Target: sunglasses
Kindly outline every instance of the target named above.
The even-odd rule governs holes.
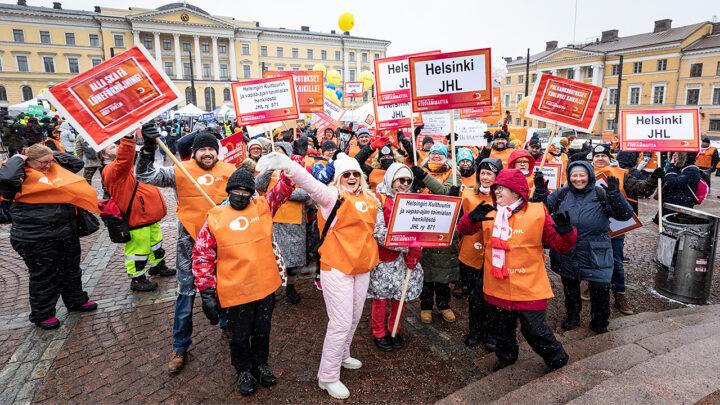
[[[360,178],[361,174],[360,172],[354,171],[350,171],[342,174],[342,178],[345,179],[352,177]]]
[[[400,184],[404,184],[408,185],[412,183],[413,180],[410,178],[400,178],[396,179]]]

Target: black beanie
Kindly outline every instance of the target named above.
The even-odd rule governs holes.
[[[209,131],[204,130],[196,134],[193,142],[192,147],[193,154],[198,150],[202,148],[209,147],[213,148],[217,152],[219,153],[219,147],[217,138]]]
[[[240,189],[251,191],[255,191],[255,181],[253,175],[248,171],[242,168],[238,168],[237,170],[232,173],[228,180],[226,187],[226,192],[230,192],[231,190]]]
[[[493,139],[497,139],[501,138],[509,141],[509,135],[507,132],[500,130],[495,132]]]
[[[321,146],[321,151],[335,150],[339,148],[338,147],[336,143],[330,140],[326,140],[328,141],[324,141]]]
[[[425,145],[427,143],[434,144],[434,140],[433,138],[429,136],[425,136],[422,140],[421,145]]]

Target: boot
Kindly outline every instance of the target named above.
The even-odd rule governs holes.
[[[173,352],[173,356],[172,356],[168,366],[168,370],[170,374],[175,374],[179,372],[183,369],[187,359],[187,353],[184,351],[180,352]]]
[[[156,276],[165,277],[172,276],[176,274],[176,269],[171,269],[167,267],[164,260],[163,260],[155,266],[149,269],[148,274],[152,276]]]
[[[581,283],[581,300],[584,301],[590,301],[590,298],[589,287],[587,283]]]
[[[440,310],[444,320],[449,323],[452,323],[456,321],[456,318],[453,311],[450,309],[442,309],[444,310]]]
[[[631,307],[628,301],[627,297],[625,293],[616,292],[614,295],[614,300],[615,306],[618,311],[624,315],[630,315],[635,314]]]
[[[482,341],[482,337],[478,335],[474,334],[467,334],[464,340],[464,344],[469,347],[474,348],[478,346],[479,346]]]
[[[96,303],[90,299],[89,299],[83,304],[70,308],[68,308],[69,311],[82,312],[88,312],[93,311],[97,309],[97,303]]]
[[[590,288],[591,300],[591,320],[588,327],[595,333],[600,334],[608,332],[609,318],[610,314],[609,293],[609,285],[601,284],[591,284]]]
[[[492,335],[487,335],[484,340],[484,348],[489,352],[495,352],[497,347],[497,340],[496,336]]]
[[[254,369],[252,373],[256,380],[264,387],[270,387],[276,384],[277,380],[272,371],[271,367],[267,364],[261,364]]]
[[[396,336],[390,338],[392,342],[393,349],[401,349],[403,346],[404,340],[402,336],[398,333],[396,333]]]
[[[47,330],[55,329],[60,327],[60,321],[54,316],[42,321],[36,322],[36,325],[42,329]]]
[[[433,319],[432,310],[421,310],[420,315],[420,319],[422,323],[428,324],[432,323]]]
[[[568,280],[567,283],[563,282],[563,287],[565,299],[566,318],[561,325],[564,330],[571,330],[580,325],[581,321],[580,315],[582,308],[582,301],[579,296],[578,291],[578,286],[573,280]]]
[[[391,336],[387,333],[386,335],[380,338],[374,338],[374,342],[377,348],[382,351],[384,352],[388,352],[393,350],[393,344]]]
[[[256,392],[257,384],[255,379],[252,374],[248,371],[244,371],[239,373],[237,377],[236,384],[239,390],[241,395],[246,396],[252,395]]]
[[[151,281],[144,275],[138,277],[132,278],[131,283],[130,289],[133,291],[143,292],[147,292],[154,291],[159,285],[155,282]]]
[[[321,389],[326,391],[332,397],[338,399],[347,399],[350,395],[349,391],[345,385],[339,380],[332,382],[319,382],[318,384]]]
[[[288,284],[286,287],[286,296],[288,300],[289,303],[293,305],[297,305],[301,301],[301,297],[297,291],[296,292],[295,285],[293,284]]]

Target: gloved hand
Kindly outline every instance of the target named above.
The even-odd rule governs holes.
[[[160,133],[154,123],[147,123],[142,125],[141,133],[145,141],[150,141],[154,144],[154,140],[160,137]]]
[[[277,152],[273,152],[268,154],[261,157],[258,161],[256,167],[256,171],[261,172],[268,170],[282,170],[288,172],[296,165],[289,157],[284,154]]]
[[[449,143],[451,140],[451,135],[449,132],[446,136],[446,138],[448,141]],[[453,142],[456,141],[457,141],[458,137],[457,133],[454,133],[454,138]]]
[[[211,325],[217,325],[219,321],[219,314],[220,306],[218,300],[216,296],[216,290],[212,288],[211,289],[207,289],[200,292],[201,297],[202,301],[202,309],[205,315],[209,320]]]
[[[539,171],[535,172],[533,181],[535,186],[536,190],[540,189],[541,190],[546,189],[549,182],[548,180],[545,180],[542,171]]]
[[[420,125],[420,126],[415,127],[414,132],[414,134],[416,137],[420,135],[421,131],[424,129],[424,125]]]
[[[604,188],[608,194],[609,193],[619,192],[619,183],[620,185],[618,178],[613,176],[609,176],[607,180],[607,186],[604,186]]]
[[[492,219],[494,218],[487,217],[487,214],[496,209],[491,205],[485,202],[483,202],[476,207],[468,214],[471,221],[478,222]]]
[[[665,175],[665,172],[663,168],[662,167],[658,167],[652,172],[651,177],[652,178],[656,180],[659,179],[664,179]]]
[[[415,180],[419,181],[423,181],[425,177],[428,173],[420,167],[416,165],[415,165],[411,167],[411,170],[414,176]]]
[[[459,197],[460,195],[460,187],[458,186],[451,186],[449,190],[448,196],[454,196]]]
[[[374,149],[379,149],[386,145],[390,144],[390,140],[388,137],[384,136],[380,137],[381,136],[376,136],[372,138],[370,142],[370,146]]]
[[[398,142],[401,143],[405,140],[405,136],[402,130],[398,130],[397,133],[396,132]]]
[[[564,213],[557,212],[551,215],[552,218],[555,224],[554,227],[557,232],[562,235],[572,232],[573,228],[570,220],[569,211],[562,212]]]
[[[485,131],[484,133],[484,137],[487,141],[489,144],[492,141],[493,137],[492,133],[489,131]]]
[[[307,154],[308,146],[308,138],[305,136],[301,136],[293,142],[293,154],[301,156],[305,156]]]

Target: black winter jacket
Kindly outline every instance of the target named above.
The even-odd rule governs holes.
[[[693,194],[700,180],[701,176],[699,168],[693,164],[681,169],[671,164],[663,183],[663,202],[691,208],[695,205],[695,200]]]

